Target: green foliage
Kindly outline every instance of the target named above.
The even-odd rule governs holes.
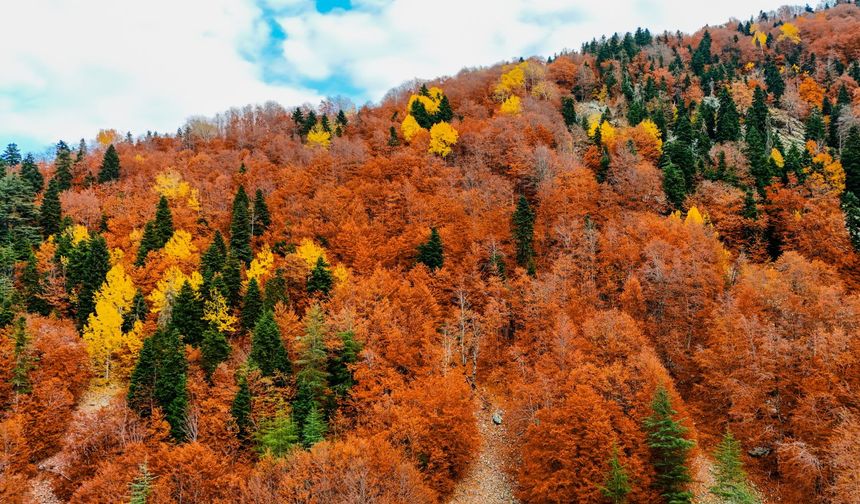
[[[765,140],[756,128],[749,128],[746,137],[746,149],[745,153],[749,163],[750,167],[749,171],[756,181],[756,185],[760,193],[764,194],[764,188],[770,184],[773,174],[770,158],[766,148]]]
[[[65,142],[60,141],[56,148],[56,156],[54,165],[55,169],[55,173],[54,177],[58,183],[60,192],[70,189],[72,184],[72,162],[69,148]]]
[[[805,124],[804,140],[813,140],[820,143],[825,139],[825,125],[820,110],[816,107],[814,107],[807,118]]]
[[[276,270],[275,275],[266,282],[264,289],[264,309],[271,310],[280,302],[286,304],[288,303],[289,299],[286,280],[283,274],[283,270],[279,268]]]
[[[216,370],[219,364],[227,360],[231,352],[231,348],[225,335],[220,331],[213,327],[209,327],[203,333],[201,347],[201,366],[206,374],[207,378],[211,378],[212,373]]]
[[[0,157],[5,164],[11,167],[17,166],[21,161],[21,156],[20,151],[16,143],[9,143],[3,153]]]
[[[736,440],[730,431],[726,431],[714,454],[715,463],[712,470],[715,483],[709,490],[710,493],[725,502],[736,504],[759,504],[760,500],[747,482],[747,476],[743,468],[740,443]]]
[[[248,330],[252,329],[258,320],[263,309],[263,302],[258,283],[256,279],[250,279],[243,302],[241,313],[241,324],[243,329]]]
[[[320,305],[315,305],[308,311],[305,334],[301,341],[301,352],[298,362],[300,369],[296,375],[296,383],[297,389],[296,398],[293,404],[293,418],[304,436],[305,427],[312,410],[325,403],[325,395],[328,385],[328,368],[323,315]]]
[[[149,496],[152,490],[152,486],[154,482],[154,478],[149,471],[146,462],[139,465],[139,475],[129,484],[130,492],[130,497],[129,504],[146,504]]]
[[[69,268],[74,267],[74,277],[79,279],[78,300],[76,310],[78,326],[82,328],[95,308],[95,296],[105,279],[106,275],[110,268],[110,255],[106,241],[101,235],[93,235],[90,239],[79,243],[77,248],[79,252],[72,267],[71,263]]]
[[[433,227],[427,242],[420,244],[417,249],[417,262],[426,265],[431,271],[443,267],[444,255],[442,241],[437,229]]]
[[[34,367],[34,358],[31,351],[30,338],[26,331],[25,320],[22,316],[16,320],[14,331],[12,335],[14,343],[13,355],[14,359],[14,363],[12,371],[11,384],[14,391],[18,394],[26,394],[31,392],[31,383],[29,377],[29,373]]]
[[[613,446],[613,455],[610,461],[609,468],[604,483],[600,488],[601,492],[606,499],[613,504],[623,504],[627,502],[627,496],[631,490],[631,486],[628,474],[625,468],[621,463],[618,457],[618,451],[617,446]]]
[[[389,130],[389,135],[388,146],[393,147],[397,147],[400,143],[400,141],[397,135],[396,127],[392,126],[391,126]]]
[[[853,193],[855,196],[860,195],[860,128],[853,126],[850,130],[843,147],[841,155],[841,160],[843,168],[845,172],[845,190]]]
[[[244,188],[240,185],[234,197],[232,211],[230,233],[230,251],[233,256],[247,264],[253,259],[253,253],[251,247],[251,220],[249,206],[249,200]]]
[[[44,184],[44,178],[39,169],[31,153],[29,154],[22,160],[20,175],[31,187],[34,193],[37,193],[42,191]]]
[[[0,179],[0,246],[11,246],[19,260],[25,259],[31,248],[37,246],[41,239],[41,233],[39,227],[39,216],[33,201],[34,196],[31,187],[22,178],[15,174],[8,174]]]
[[[651,406],[652,414],[644,420],[644,428],[647,434],[647,443],[651,450],[651,461],[656,473],[655,480],[655,486],[667,502],[675,504],[690,503],[692,499],[692,493],[687,490],[687,485],[692,481],[687,464],[688,455],[695,443],[685,438],[687,428],[674,418],[676,414],[672,407],[668,392],[663,386],[659,386],[656,390]]]
[[[662,166],[663,174],[663,188],[668,202],[676,209],[680,209],[686,197],[686,183],[682,172],[671,160],[667,159]]]
[[[21,292],[24,304],[28,312],[40,314],[44,316],[49,315],[51,307],[43,298],[44,290],[42,282],[42,276],[38,270],[36,256],[31,250],[27,258],[26,264],[20,276]]]
[[[262,454],[277,458],[285,456],[295,449],[299,441],[298,429],[290,416],[281,410],[279,410],[274,417],[263,422],[257,434],[257,445],[258,451]]]
[[[98,176],[99,183],[104,183],[112,181],[119,180],[120,176],[120,160],[117,152],[112,143],[106,150],[103,159]]]
[[[853,246],[856,251],[860,252],[860,201],[853,192],[847,191],[843,193],[842,202],[842,208],[845,219],[845,225]]]
[[[60,193],[59,184],[56,178],[52,178],[49,183],[44,195],[39,212],[39,223],[42,229],[42,234],[46,237],[59,232],[60,230],[62,218],[62,209],[59,194]]]
[[[454,114],[447,96],[443,94],[440,100],[438,109],[433,117],[433,123],[445,122],[449,123],[452,121]]]
[[[138,289],[135,293],[130,307],[123,315],[122,332],[128,332],[132,330],[135,323],[139,321],[144,322],[149,312],[149,309],[144,296],[142,292]]]
[[[314,403],[305,419],[301,434],[302,444],[308,449],[318,442],[324,440],[328,427],[324,417],[318,405]]]
[[[199,345],[203,337],[204,325],[203,319],[204,307],[203,301],[197,292],[193,289],[187,280],[182,285],[174,300],[169,328],[178,332],[182,338],[184,343],[195,346]]]
[[[186,435],[185,428],[188,393],[186,388],[187,372],[187,363],[184,347],[177,331],[160,329],[152,336],[144,341],[137,363],[130,378],[128,394],[128,404],[142,415],[149,415],[155,406],[160,407],[170,427],[172,437],[178,441],[184,440]]]
[[[264,197],[262,190],[257,189],[254,200],[253,207],[252,232],[253,236],[261,237],[271,224],[271,216]]]
[[[221,272],[225,264],[227,256],[226,244],[220,231],[216,230],[211,244],[204,253],[201,258],[201,269],[204,280],[212,278],[216,273]]]
[[[357,360],[362,348],[361,343],[355,340],[354,335],[350,330],[340,333],[341,346],[329,359],[328,363],[329,387],[335,395],[341,397],[346,395],[355,383],[354,376],[351,367]]]
[[[290,373],[291,367],[281,336],[280,331],[270,310],[265,310],[257,322],[254,329],[251,342],[250,360],[260,371],[265,376],[271,376],[277,373]]]
[[[778,104],[785,90],[785,84],[783,80],[779,69],[773,59],[768,59],[764,68],[764,79],[768,89],[768,92],[774,96],[774,102]]]
[[[318,292],[325,296],[327,296],[333,286],[334,278],[329,268],[329,266],[325,261],[321,255],[317,260],[315,266],[311,271],[307,281],[306,289],[309,294],[312,294]]]
[[[234,308],[239,306],[241,298],[241,286],[242,282],[241,271],[241,262],[235,257],[231,251],[225,263],[222,271],[220,277],[223,282],[224,290],[222,292],[229,306]]]
[[[752,104],[747,112],[746,123],[746,132],[748,137],[750,130],[756,130],[763,140],[767,139],[769,119],[769,113],[766,101],[766,94],[758,85],[754,90]]]
[[[231,415],[237,427],[239,438],[243,440],[247,439],[251,432],[252,424],[252,398],[246,377],[244,375],[239,377],[239,388],[231,405]]]
[[[511,219],[512,233],[516,248],[516,256],[517,264],[526,269],[533,274],[535,266],[534,263],[534,252],[533,247],[535,214],[528,201],[523,194],[518,199],[516,207]]]
[[[161,196],[157,205],[154,224],[155,225],[156,249],[161,249],[170,240],[173,235],[174,231],[173,221],[168,199],[164,196]]]

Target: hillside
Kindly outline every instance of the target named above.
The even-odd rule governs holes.
[[[271,103],[191,120],[176,132],[133,135],[105,129],[92,141],[57,144],[56,159],[40,162],[11,146],[1,155],[0,207],[0,502],[244,502],[248,503],[621,502],[860,502],[860,146],[860,7],[846,3],[829,8],[788,8],[688,34],[638,31],[587,42],[580,51],[512,61],[394,89],[378,104],[345,108],[336,100],[294,108]]]

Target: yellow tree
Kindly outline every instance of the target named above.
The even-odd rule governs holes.
[[[264,244],[260,251],[251,262],[247,271],[247,277],[249,282],[252,279],[257,279],[259,283],[270,273],[274,262],[274,256],[268,244]]]
[[[321,124],[317,124],[307,133],[307,141],[308,145],[320,147],[326,149],[330,146],[331,140],[331,134],[323,128]]]
[[[796,44],[801,42],[800,32],[798,28],[795,24],[787,22],[780,26],[781,33],[778,40],[788,40]]]
[[[500,112],[504,114],[511,115],[515,115],[520,113],[522,109],[521,104],[521,99],[517,95],[512,95],[505,100],[502,104],[500,108]]]
[[[164,245],[164,253],[169,257],[182,261],[190,259],[196,254],[197,250],[196,246],[192,243],[192,237],[190,233],[184,230],[176,230],[169,241]]]
[[[421,127],[413,116],[409,113],[404,120],[401,125],[401,131],[406,141],[408,142],[412,140],[418,132],[422,130]]]
[[[131,306],[135,292],[133,283],[121,263],[117,263],[108,272],[105,280],[95,297],[95,311],[90,316],[83,335],[85,344],[96,370],[100,370],[105,381],[110,380],[114,365],[115,358],[124,350],[134,352],[140,347],[139,328],[133,329],[127,333],[122,332],[123,316]]]
[[[237,322],[237,318],[230,314],[230,310],[224,298],[217,289],[212,291],[211,299],[206,302],[204,308],[204,314],[203,318],[222,333],[231,333],[235,330],[235,326]]]
[[[429,152],[445,157],[452,152],[451,146],[457,143],[458,137],[458,133],[451,125],[446,122],[440,122],[433,125],[430,131],[431,140],[430,138]]]

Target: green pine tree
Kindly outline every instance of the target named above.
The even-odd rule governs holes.
[[[655,487],[668,503],[677,504],[690,503],[692,499],[692,493],[686,488],[692,480],[687,465],[689,453],[695,443],[684,436],[688,429],[674,418],[677,413],[673,410],[668,392],[663,386],[659,386],[656,391],[651,406],[652,414],[644,420],[644,428],[647,434],[647,442],[651,450],[651,462],[656,472],[655,481]]]
[[[56,147],[55,170],[54,178],[57,180],[60,192],[70,189],[72,184],[72,163],[70,151],[65,142],[60,141]]]
[[[400,143],[400,141],[397,134],[396,128],[392,125],[389,130],[389,135],[388,146],[393,147],[397,147]]]
[[[306,448],[310,448],[315,444],[323,440],[328,429],[327,423],[318,405],[314,403],[310,411],[306,417],[301,433],[302,443]]]
[[[161,249],[170,240],[173,235],[174,231],[173,221],[168,199],[164,196],[161,196],[157,205],[154,223],[156,244],[155,249]]]
[[[328,386],[328,358],[325,343],[325,333],[323,313],[319,305],[315,304],[310,309],[307,316],[305,333],[301,340],[300,356],[298,362],[300,368],[296,375],[296,396],[293,406],[293,418],[299,429],[303,431],[309,414],[313,408],[326,402],[325,397]]]
[[[7,145],[5,150],[0,158],[9,166],[12,167],[17,166],[21,161],[21,156],[20,151],[16,143],[11,143]]]
[[[854,126],[850,129],[841,153],[841,161],[845,174],[845,190],[854,194],[855,196],[860,195],[860,128]]]
[[[420,100],[414,100],[411,105],[410,112],[418,124],[425,129],[430,129],[433,124],[433,118],[426,109],[424,103]]]
[[[201,257],[201,268],[204,279],[211,279],[217,273],[221,272],[225,264],[227,256],[226,244],[220,231],[216,230],[212,241],[210,245]]]
[[[211,378],[212,374],[222,362],[226,361],[231,352],[231,348],[225,335],[220,331],[213,327],[209,327],[203,332],[201,346],[201,366],[206,374],[207,378]]]
[[[513,239],[516,245],[516,256],[517,264],[531,272],[534,270],[534,252],[533,247],[535,214],[525,196],[521,195],[518,200],[516,209],[512,216],[511,222]]]
[[[225,290],[221,292],[230,307],[234,308],[238,307],[241,299],[241,287],[242,283],[241,270],[241,262],[235,257],[231,251],[219,276]]]
[[[601,492],[606,499],[613,504],[623,504],[627,502],[627,496],[631,490],[631,486],[628,474],[625,468],[621,463],[618,457],[618,451],[617,446],[613,446],[613,454],[610,460],[609,469],[603,484],[600,488]]]
[[[150,251],[157,250],[159,241],[157,234],[155,222],[151,220],[145,224],[143,233],[137,251],[135,264],[138,268],[143,266]]]
[[[749,135],[751,129],[755,129],[763,140],[766,140],[769,129],[769,113],[766,101],[766,94],[758,85],[754,90],[752,104],[747,112],[746,125],[746,134]]]
[[[278,458],[286,456],[296,448],[299,442],[298,430],[290,415],[281,410],[279,410],[274,417],[263,422],[257,434],[257,448],[260,453],[267,456]]]
[[[308,278],[306,289],[309,294],[312,294],[318,292],[325,296],[327,296],[333,286],[334,278],[330,270],[328,265],[322,256],[319,256],[315,265]]]
[[[136,322],[144,322],[149,312],[149,309],[143,294],[139,289],[137,289],[133,298],[129,310],[123,314],[122,332],[128,332],[132,330]]]
[[[288,304],[289,299],[286,280],[282,269],[278,268],[273,277],[266,282],[264,289],[264,309],[273,310],[278,303]]]
[[[120,179],[120,160],[117,152],[112,143],[106,150],[104,156],[98,175],[98,183],[104,183]]]
[[[680,209],[686,197],[686,184],[682,171],[668,158],[662,166],[663,176],[663,188],[668,202],[676,209]]]
[[[258,189],[256,190],[253,206],[252,235],[257,237],[261,236],[268,229],[271,224],[271,217],[262,190]]]
[[[816,107],[814,107],[807,118],[805,124],[804,140],[813,140],[820,143],[825,139],[825,125],[820,110]]]
[[[433,123],[444,122],[450,123],[452,121],[454,114],[447,96],[443,94],[441,99],[439,105],[437,112],[433,115]]]
[[[31,390],[31,384],[29,376],[30,371],[34,368],[34,360],[30,343],[30,338],[26,330],[24,317],[20,317],[16,320],[14,331],[12,335],[14,343],[13,352],[14,362],[12,370],[11,385],[16,394],[28,394]]]
[[[290,373],[291,365],[284,346],[279,329],[270,310],[266,310],[256,323],[252,336],[251,343],[250,359],[264,376],[271,376],[277,373]]]
[[[785,84],[781,74],[774,60],[768,59],[764,68],[764,79],[768,89],[768,92],[773,95],[775,104],[778,104],[785,90]]]
[[[31,153],[26,156],[22,161],[20,175],[32,188],[34,193],[38,193],[42,191],[44,184],[44,178],[39,169]]]
[[[46,317],[50,312],[51,307],[43,298],[44,291],[43,282],[43,275],[38,271],[36,255],[31,250],[29,254],[24,268],[21,273],[20,279],[21,287],[21,293],[24,304],[28,312],[40,314]]]
[[[241,324],[243,329],[248,330],[252,329],[258,320],[263,309],[263,299],[256,279],[251,279],[248,284],[243,302],[241,313]]]
[[[62,216],[62,209],[59,195],[60,191],[59,184],[56,178],[52,178],[49,183],[44,195],[39,212],[39,223],[42,229],[43,236],[47,237],[60,231]]]
[[[238,259],[247,264],[253,259],[253,253],[251,247],[251,220],[249,206],[249,200],[244,188],[241,184],[236,193],[233,201],[230,234],[230,252]]]
[[[86,242],[86,249],[80,271],[81,279],[76,312],[78,326],[83,327],[89,316],[95,309],[95,295],[102,285],[111,266],[110,259],[110,253],[105,239],[100,235],[94,235]]]
[[[745,153],[749,163],[750,167],[749,171],[756,181],[756,185],[760,193],[764,195],[764,190],[771,182],[773,174],[770,157],[766,149],[765,139],[760,134],[757,128],[749,128],[747,132],[746,139],[747,144]]]
[[[845,219],[845,225],[853,246],[856,251],[860,252],[860,201],[853,192],[845,191],[842,198],[842,208]]]
[[[417,249],[417,262],[424,264],[432,271],[443,267],[444,255],[443,246],[440,235],[435,227],[432,227],[428,241],[419,245]]]
[[[149,471],[146,461],[139,465],[139,475],[129,484],[130,492],[130,497],[129,504],[146,504],[148,498],[151,493],[153,484],[155,479]]]
[[[173,303],[169,328],[178,332],[185,344],[195,346],[199,345],[202,340],[205,325],[203,319],[204,308],[203,301],[199,295],[192,287],[187,280],[182,285],[179,292],[176,296]]]
[[[335,122],[339,126],[344,129],[345,129],[348,124],[348,120],[346,115],[344,111],[342,109],[338,111]]]
[[[252,398],[246,377],[243,374],[239,379],[239,388],[235,396],[231,405],[231,415],[237,427],[238,433],[238,437],[243,440],[246,440],[250,434],[252,429]]]
[[[334,394],[341,397],[346,395],[355,383],[353,372],[351,366],[357,361],[362,348],[361,342],[356,341],[352,331],[345,331],[339,334],[341,346],[333,355],[329,357],[328,364],[329,385]]]
[[[712,471],[714,478],[714,485],[708,490],[711,494],[719,498],[723,502],[729,502],[735,504],[757,504],[761,502],[747,482],[747,476],[743,468],[740,443],[736,440],[730,431],[726,431],[714,454],[715,463]]]

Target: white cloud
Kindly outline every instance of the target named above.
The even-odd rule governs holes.
[[[241,57],[239,50],[265,36],[254,23],[259,13],[252,2],[225,0],[151,0],[143,1],[89,0],[85,2],[66,0],[31,0],[5,6],[6,21],[0,35],[0,105],[0,138],[26,137],[49,143],[61,138],[71,141],[81,137],[93,137],[98,129],[111,127],[136,133],[148,130],[173,131],[191,114],[215,114],[232,106],[275,100],[287,104],[319,99],[318,93],[297,86],[283,87],[264,84],[257,67]]]

